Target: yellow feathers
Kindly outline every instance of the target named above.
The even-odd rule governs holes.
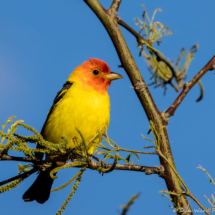
[[[91,154],[96,151],[98,145],[102,138],[102,135],[107,131],[110,119],[110,104],[109,97],[107,90],[112,80],[122,78],[122,76],[116,73],[111,72],[107,64],[103,61],[96,59],[89,59],[89,61],[85,61],[82,65],[78,66],[69,77],[67,81],[63,86],[62,90],[58,93],[49,112],[45,123],[42,129],[41,133],[46,140],[55,143],[61,143],[62,141],[61,136],[66,136],[69,141],[67,148],[72,148],[83,149],[81,136],[76,129],[80,131],[84,138],[88,149],[88,153]],[[42,204],[49,199],[53,179],[48,176],[52,168],[48,170],[47,171],[41,171],[36,180],[23,196],[24,201],[28,202],[36,200],[38,202]],[[35,157],[41,160],[43,155],[37,153]],[[46,160],[54,159],[46,155]],[[57,159],[67,159],[58,157]],[[36,146],[39,148],[42,146],[38,145]]]
[[[68,147],[76,147],[76,143],[80,144],[81,140],[80,136],[77,131],[76,128],[82,133],[84,137],[87,144],[94,139],[94,140],[88,147],[90,155],[96,150],[97,146],[89,147],[94,144],[94,145],[98,144],[101,140],[103,135],[107,130],[109,124],[110,118],[110,104],[109,97],[107,93],[101,93],[95,90],[91,86],[86,87],[81,84],[74,81],[72,85],[61,99],[55,106],[54,109],[48,118],[45,126],[43,131],[43,135],[45,139],[49,141],[54,143],[58,143],[62,142],[61,136],[64,135],[69,139],[69,143]]]
[[[69,140],[68,148],[79,148],[82,140],[76,129],[78,129],[82,134],[87,145],[89,154],[93,154],[102,138],[102,135],[107,131],[110,119],[110,104],[109,97],[107,90],[112,80],[122,78],[122,76],[116,73],[111,72],[107,64],[103,61],[96,59],[90,59],[89,61],[85,61],[82,65],[78,66],[70,76],[60,92],[58,93],[50,110],[48,116],[41,133],[45,139],[53,143],[62,143],[61,135],[65,135]]]

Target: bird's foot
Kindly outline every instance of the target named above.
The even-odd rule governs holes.
[[[98,165],[102,167],[103,168],[107,168],[107,163],[104,161],[100,159],[98,161]]]
[[[104,161],[100,159],[94,155],[91,155],[91,158],[95,159],[98,163],[98,167],[99,166],[103,168],[107,168],[107,163]]]

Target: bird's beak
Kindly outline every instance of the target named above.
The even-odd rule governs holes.
[[[110,74],[106,74],[105,76],[107,79],[112,81],[113,80],[119,79],[123,78],[123,76],[117,73],[111,72]]]

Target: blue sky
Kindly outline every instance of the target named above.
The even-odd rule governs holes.
[[[141,134],[147,135],[149,123],[128,78],[123,69],[118,69],[120,62],[110,39],[101,23],[93,13],[83,1],[56,0],[36,1],[19,0],[0,1],[0,90],[1,94],[0,123],[4,123],[9,117],[14,115],[23,120],[29,125],[40,131],[55,96],[65,82],[72,70],[90,57],[95,57],[103,60],[109,64],[111,70],[123,75],[124,79],[112,83],[109,92],[111,103],[111,121],[108,132],[110,137],[123,148],[141,150],[149,143],[142,139]],[[203,195],[211,196],[215,189],[205,174],[196,168],[200,164],[210,172],[215,177],[213,160],[215,148],[214,139],[214,87],[215,77],[213,71],[207,73],[202,79],[205,90],[205,98],[197,104],[195,100],[199,95],[199,88],[195,86],[185,99],[171,119],[168,128],[169,137],[177,169],[191,191],[206,207],[211,207]],[[135,17],[141,17],[142,11],[140,5],[144,4],[151,17],[155,8],[161,8],[163,12],[157,14],[155,20],[170,26],[170,30],[176,30],[175,34],[165,38],[159,49],[170,59],[176,60],[181,47],[188,48],[197,43],[200,47],[189,69],[187,82],[204,66],[215,53],[214,26],[214,1],[174,1],[167,0],[135,1],[123,0],[118,15],[126,22],[137,30],[134,20]],[[126,203],[133,194],[142,193],[131,208],[129,214],[171,214],[170,201],[157,192],[167,189],[164,181],[156,175],[146,176],[142,173],[136,172],[116,171],[102,176],[96,171],[87,170],[75,195],[63,214],[81,214],[95,215],[117,214],[121,205]],[[15,214],[55,214],[62,204],[71,190],[71,185],[58,192],[52,193],[48,202],[42,205],[34,202],[26,204],[22,199],[23,194],[37,177],[33,174],[16,188],[0,196],[1,204],[1,210],[4,215]],[[146,82],[150,83],[150,76],[143,58],[139,57],[134,37],[123,29],[122,30],[129,47]],[[150,88],[152,95],[160,111],[167,109],[178,95],[170,88],[164,98],[162,90]],[[0,161],[1,172],[0,181],[17,175],[17,162]],[[61,170],[53,187],[57,187],[73,177],[77,169]],[[160,165],[157,156],[143,155],[137,164],[148,166]],[[101,3],[107,8],[112,2],[108,0],[102,0]],[[191,201],[192,208],[200,208]],[[24,130],[19,131],[23,134],[27,134]],[[147,137],[152,138],[152,134]]]

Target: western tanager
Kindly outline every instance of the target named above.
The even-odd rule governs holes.
[[[61,135],[65,135],[69,140],[67,148],[73,148],[78,147],[73,143],[80,144],[81,142],[81,138],[76,129],[76,128],[81,132],[85,139],[88,149],[88,153],[91,154],[97,150],[97,145],[101,140],[103,134],[107,131],[110,119],[110,105],[109,96],[107,92],[112,80],[119,79],[123,77],[116,73],[110,71],[110,69],[104,61],[90,57],[89,61],[86,61],[75,69],[70,75],[63,87],[61,91],[59,91],[48,114],[47,118],[42,129],[41,133],[45,140],[55,143],[62,143]],[[53,180],[49,175],[50,171],[40,171],[39,175],[31,187],[27,190],[23,196],[24,201],[29,202],[35,200],[41,204],[48,200]],[[34,156],[42,160],[43,155],[38,153]],[[49,160],[48,156],[46,156],[46,160]],[[72,140],[76,138],[75,142]]]

